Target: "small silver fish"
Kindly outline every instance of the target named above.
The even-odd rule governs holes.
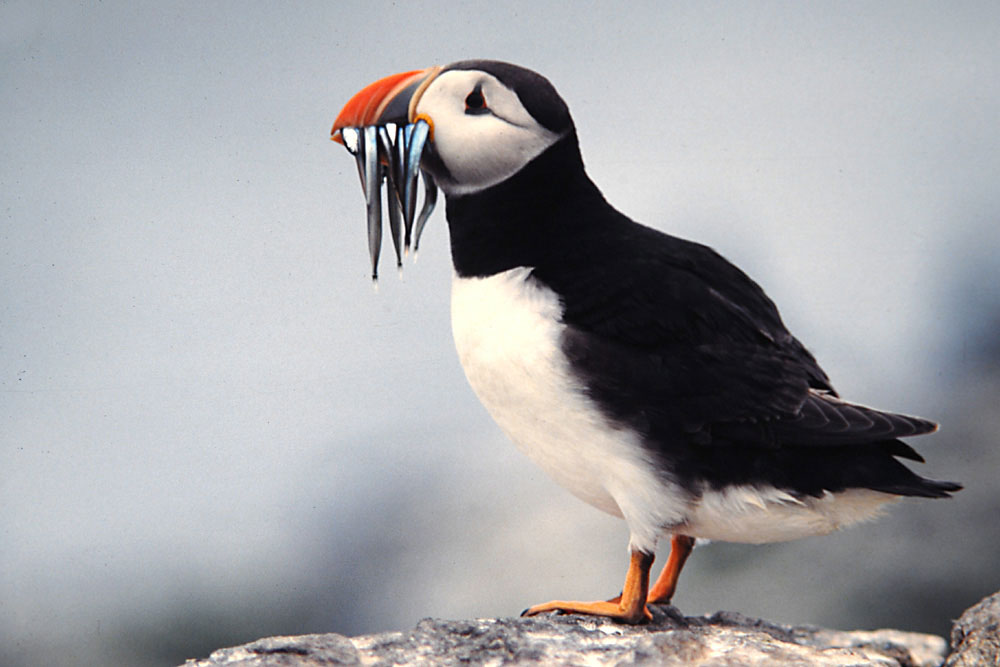
[[[430,135],[430,125],[419,118],[415,123],[399,126],[391,122],[383,126],[345,127],[339,130],[342,144],[355,157],[367,208],[368,243],[372,266],[372,280],[377,281],[382,235],[382,182],[387,181],[386,206],[388,213],[389,225],[398,266],[402,267],[402,255],[408,252],[412,241],[414,250],[419,246],[419,239],[437,200],[437,188],[430,174],[420,168],[420,161]],[[422,175],[424,185],[424,201],[418,217],[416,213],[417,195],[417,182]]]

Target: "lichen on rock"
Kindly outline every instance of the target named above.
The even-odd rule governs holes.
[[[208,659],[187,661],[186,667],[298,665],[545,665],[549,664],[711,666],[783,665],[808,666],[878,665],[888,667],[936,667],[944,661],[947,645],[942,637],[891,630],[844,632],[804,626],[783,626],[725,611],[702,617],[685,617],[671,606],[654,606],[652,623],[641,626],[625,626],[604,618],[570,615],[544,615],[536,617],[464,620],[455,621],[424,619],[411,631],[381,633],[350,638],[334,634],[268,638],[237,647],[217,650]]]
[[[985,598],[964,612],[954,624],[951,635],[952,652],[944,667],[980,667],[986,665],[1000,665],[1000,592]]]

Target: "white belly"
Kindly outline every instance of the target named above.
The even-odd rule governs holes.
[[[738,486],[692,494],[670,481],[669,474],[655,467],[635,433],[607,422],[570,370],[560,347],[562,305],[555,293],[529,279],[530,269],[521,267],[485,278],[454,278],[452,294],[452,329],[459,357],[472,388],[498,425],[520,449],[558,483],[584,501],[608,513],[625,518],[631,531],[630,547],[652,551],[663,532],[677,532],[699,538],[756,543],[787,540],[826,533],[877,516],[880,506],[897,497],[862,489],[800,500],[781,490],[765,486]]]
[[[687,493],[657,476],[645,456],[644,449],[632,432],[614,427],[600,414],[571,373],[560,348],[562,306],[553,292],[527,279],[531,269],[521,267],[488,278],[454,278],[452,296],[452,327],[458,354],[470,384],[492,417],[517,446],[559,484],[596,508],[626,519],[632,533],[633,546],[651,549],[665,528],[683,521],[687,510]]]

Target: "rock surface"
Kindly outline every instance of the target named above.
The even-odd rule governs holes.
[[[945,667],[978,667],[988,665],[1000,665],[1000,591],[984,599],[964,612],[952,628],[951,639],[953,652],[948,658]]]
[[[457,621],[423,620],[411,631],[349,637],[333,634],[265,638],[242,646],[217,650],[207,659],[187,661],[186,667],[235,666],[240,667],[338,665],[542,665],[560,664],[585,665],[745,666],[762,665],[817,666],[877,665],[888,667],[936,667],[944,661],[947,645],[942,637],[891,630],[841,632],[809,627],[780,626],[727,611],[704,617],[683,617],[673,606],[653,607],[654,621],[642,627],[619,625],[607,619],[570,615]]]

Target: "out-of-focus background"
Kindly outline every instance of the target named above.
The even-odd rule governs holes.
[[[351,634],[412,627],[421,617],[503,616],[552,597],[597,598],[617,593],[626,567],[626,528],[555,487],[506,441],[469,390],[451,347],[448,309],[450,270],[444,212],[431,219],[419,259],[398,279],[387,262],[377,293],[370,284],[362,198],[353,160],[327,137],[334,115],[355,91],[386,74],[472,57],[506,59],[538,70],[551,79],[572,108],[590,174],[622,211],[660,229],[710,244],[754,276],[780,305],[788,326],[814,351],[842,394],[857,401],[939,419],[943,430],[913,443],[929,459],[919,472],[968,486],[955,500],[904,502],[882,521],[832,536],[770,546],[711,545],[694,553],[675,601],[689,615],[726,608],[779,621],[853,628],[893,627],[947,633],[951,617],[1000,586],[1000,86],[1000,5],[994,2],[510,3],[48,3],[9,1],[0,4],[0,624],[0,664],[166,664],[266,635],[333,631]]]

